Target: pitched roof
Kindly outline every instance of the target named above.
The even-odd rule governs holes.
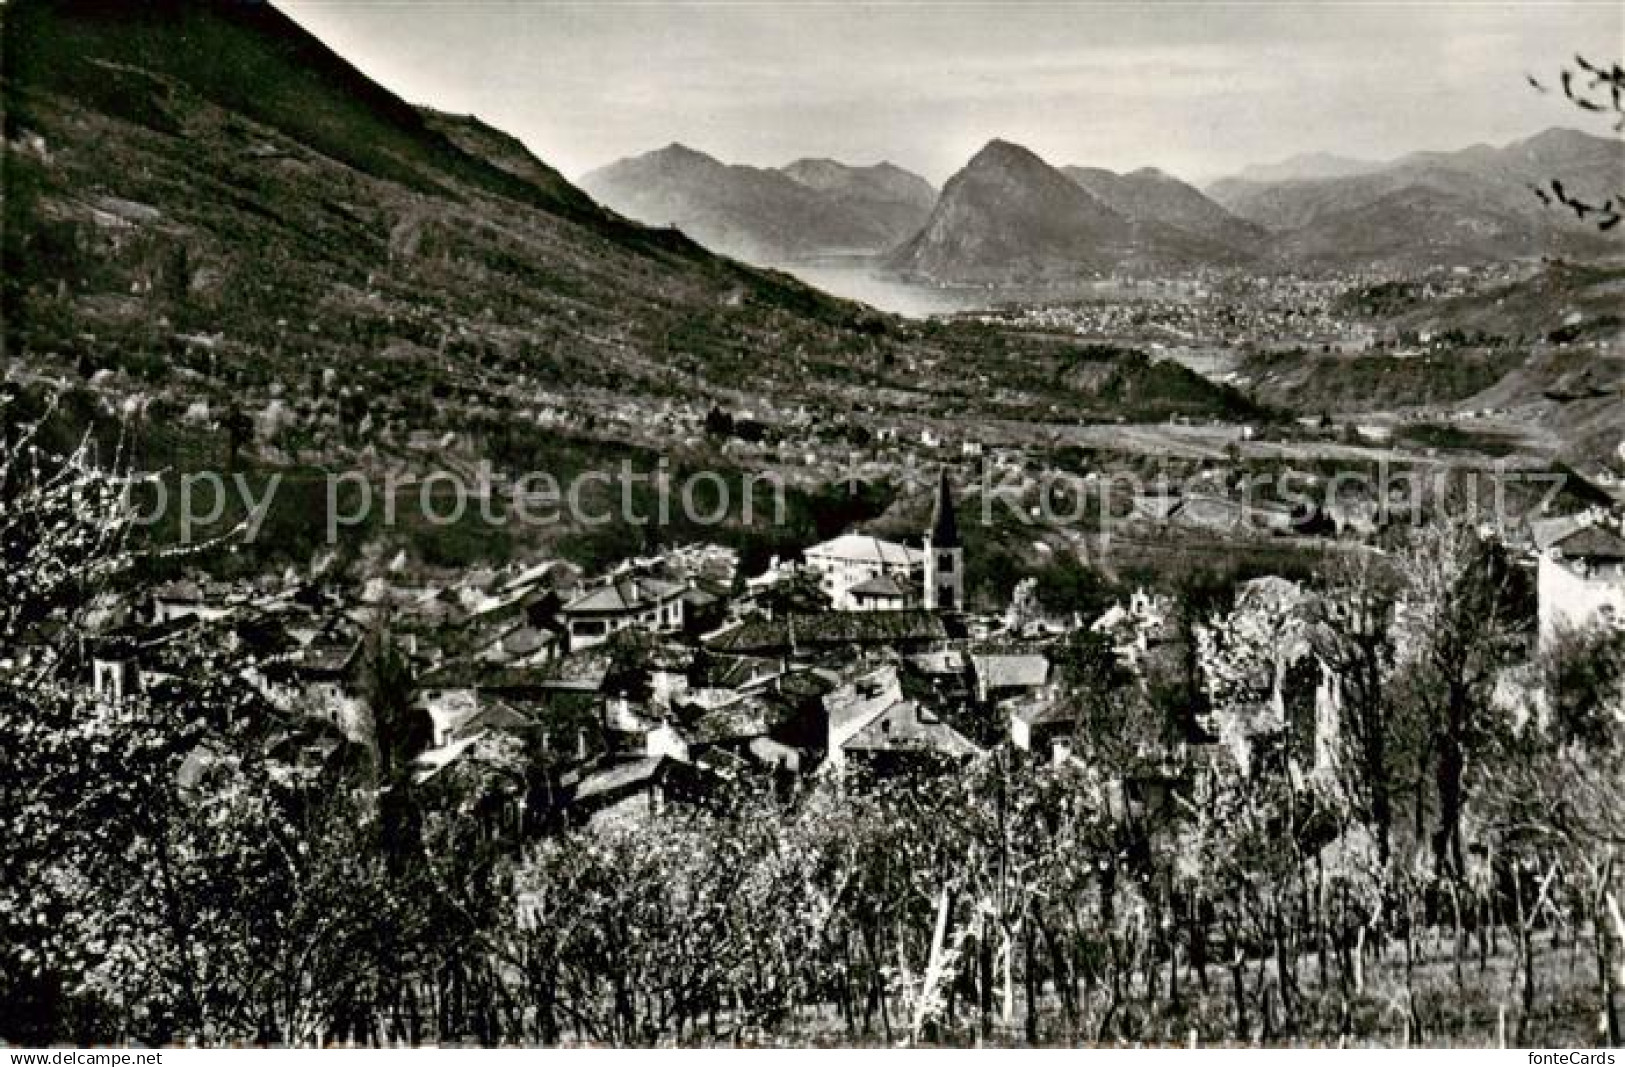
[[[324,635],[291,657],[290,663],[294,669],[306,672],[322,674],[339,674],[349,669],[357,660],[362,643],[361,637],[345,638],[338,635]]]
[[[695,719],[683,732],[687,739],[698,744],[711,744],[723,741],[757,737],[768,734],[775,710],[765,699],[752,695],[708,709]]]
[[[1013,709],[1013,716],[1029,726],[1073,723],[1078,718],[1078,709],[1063,701],[1052,699],[1039,699],[1022,702]]]
[[[823,702],[828,718],[831,744],[840,745],[851,735],[890,707],[903,701],[903,693],[900,675],[895,666],[887,665],[844,684],[824,696]]]
[[[899,598],[906,598],[914,592],[911,587],[892,575],[883,574],[852,586],[848,591],[848,595]]]
[[[904,700],[890,705],[871,719],[844,742],[841,747],[850,752],[927,752],[950,756],[976,755],[981,749],[931,712],[912,700]]]
[[[681,595],[686,589],[685,585],[639,575],[617,578],[601,586],[585,591],[566,604],[562,609],[565,614],[610,614],[640,611]]]
[[[426,781],[467,753],[484,734],[483,730],[463,735],[443,746],[427,750],[416,757],[413,762],[417,769],[414,776],[416,781],[420,783]]]
[[[924,560],[923,552],[906,545],[867,535],[847,534],[808,548],[803,553],[806,557],[816,556],[827,557],[853,563],[868,563],[899,567],[910,567]]]
[[[998,654],[973,654],[971,658],[975,674],[985,688],[1037,688],[1047,683],[1050,671],[1050,663],[1044,655],[1035,653],[1014,655]]]
[[[647,783],[657,777],[667,756],[654,756],[619,764],[593,774],[583,779],[575,789],[575,799],[579,801]]]
[[[709,643],[713,650],[738,653],[760,652],[810,647],[901,642],[925,642],[947,640],[949,632],[942,618],[934,613],[921,611],[868,611],[864,612],[830,612],[812,615],[781,615],[771,619],[753,619],[714,637]]]
[[[1604,561],[1625,561],[1625,539],[1605,528],[1594,525],[1580,530],[1572,531],[1555,542],[1554,546],[1567,558],[1574,558]]]
[[[1531,537],[1537,549],[1544,552],[1559,542],[1586,527],[1589,521],[1586,515],[1577,514],[1530,520],[1529,524]]]
[[[922,673],[930,675],[957,675],[964,670],[966,663],[965,652],[959,648],[948,648],[915,654],[908,657],[907,661],[912,668]]]
[[[420,676],[417,683],[419,689],[448,689],[477,687],[492,691],[577,689],[594,691],[601,686],[608,670],[608,658],[591,655],[595,650],[562,658],[544,666],[534,667],[509,666],[479,660],[454,660],[440,665]]]
[[[509,631],[500,640],[501,647],[506,652],[520,656],[530,655],[557,642],[557,635],[545,630],[525,625],[520,625]]]
[[[574,570],[574,565],[561,560],[548,560],[525,569],[503,582],[502,589],[507,592],[523,591],[552,576],[555,570]]]
[[[508,704],[498,701],[493,701],[482,708],[453,731],[453,739],[460,739],[477,732],[492,730],[522,733],[536,727],[537,723],[533,719]]]

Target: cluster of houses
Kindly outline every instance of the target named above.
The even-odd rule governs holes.
[[[965,561],[949,483],[944,473],[919,546],[856,535],[837,537],[746,581],[731,549],[691,545],[625,563],[590,581],[564,561],[469,575],[454,588],[414,585],[376,577],[349,595],[332,585],[267,581],[263,586],[182,579],[151,589],[141,603],[107,610],[88,641],[86,684],[98,700],[119,701],[162,680],[169,642],[192,626],[221,626],[247,651],[245,678],[274,707],[326,727],[319,751],[369,739],[369,651],[382,632],[411,665],[411,705],[425,720],[425,745],[415,762],[416,778],[425,784],[478,763],[498,738],[514,742],[544,774],[546,798],[528,804],[572,820],[602,821],[659,808],[674,796],[702,797],[739,776],[816,774],[854,762],[895,769],[971,755],[1010,736],[1028,748],[1062,732],[1048,648],[1065,629],[965,612]]]
[[[110,607],[87,638],[85,683],[99,700],[120,701],[163,676],[166,646],[192,625],[226,625],[252,655],[245,676],[274,707],[326,726],[320,750],[369,738],[368,651],[383,633],[411,665],[411,707],[423,717],[425,742],[413,766],[420,783],[452,778],[499,747],[520,752],[534,771],[518,800],[538,817],[595,823],[640,816],[677,800],[712,796],[729,781],[831,773],[856,762],[883,771],[958,760],[1003,743],[1063,761],[1080,726],[1078,704],[1065,690],[1055,651],[1085,626],[1102,636],[1131,675],[1174,653],[1173,603],[1142,591],[1093,620],[1058,622],[1024,610],[1032,581],[1022,583],[1004,616],[970,613],[965,604],[965,554],[946,474],[918,547],[852,533],[806,549],[802,558],[745,578],[734,551],[714,545],[687,546],[629,561],[591,580],[562,560],[473,575],[453,589],[372,580],[350,596],[326,586],[286,582],[270,587],[179,580],[152,590],[139,609]],[[1601,512],[1536,523],[1542,637],[1576,625],[1625,625],[1625,544],[1615,519]],[[1295,675],[1311,650],[1302,640],[1281,638],[1272,667],[1260,668],[1258,720],[1211,724],[1211,733],[1244,763],[1258,736],[1290,732],[1291,700],[1310,726],[1306,766],[1324,765],[1336,724],[1336,682],[1324,672]],[[1242,629],[1309,612],[1313,602],[1291,583],[1265,578],[1243,587],[1237,602]]]

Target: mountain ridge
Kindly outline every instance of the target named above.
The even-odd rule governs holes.
[[[886,257],[887,266],[901,273],[938,281],[971,282],[1034,280],[1104,266],[1116,254],[1128,251],[1135,231],[1130,221],[1025,147],[995,137],[946,182],[925,228]]]
[[[1456,150],[1415,152],[1355,175],[1262,182],[1228,179],[1208,186],[1207,195],[1235,214],[1271,230],[1274,256],[1284,262],[1446,263],[1470,262],[1607,249],[1607,241],[1590,226],[1542,204],[1532,190],[1556,177],[1575,190],[1611,196],[1625,172],[1625,143],[1556,126],[1498,147],[1480,144]],[[1387,211],[1399,204],[1403,212]]]
[[[582,188],[612,209],[650,224],[673,224],[710,249],[754,262],[769,263],[820,252],[876,252],[892,246],[920,226],[935,200],[935,190],[923,179],[889,163],[859,168],[827,159],[800,159],[781,168],[762,168],[730,163],[675,142],[652,152],[620,160],[582,175]]]

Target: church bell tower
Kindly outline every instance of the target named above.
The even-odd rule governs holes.
[[[958,611],[963,609],[964,555],[957,525],[946,467],[940,472],[930,526],[924,535],[924,608],[933,611]]]

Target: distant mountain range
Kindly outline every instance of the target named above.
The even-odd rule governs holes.
[[[1233,216],[1188,185],[1150,169],[1123,176],[1097,169],[1058,170],[1019,145],[995,139],[947,182],[924,229],[888,256],[885,263],[900,274],[936,281],[975,283],[1038,282],[1077,276],[1080,271],[1155,270],[1208,262],[1236,263],[1247,258],[1264,231]]]
[[[1208,186],[1209,196],[1239,216],[1271,230],[1270,252],[1277,261],[1299,264],[1421,263],[1481,261],[1604,248],[1610,243],[1591,227],[1562,211],[1543,206],[1532,190],[1556,177],[1572,189],[1600,199],[1618,195],[1625,180],[1625,143],[1565,129],[1553,129],[1500,148],[1478,145],[1460,151],[1416,153],[1359,173],[1279,180],[1227,179]]]
[[[828,160],[804,160],[779,169],[732,166],[678,145],[602,168],[583,178],[583,188],[607,205],[642,222],[674,225],[709,248],[760,263],[825,252],[882,252],[881,264],[900,275],[937,283],[1018,284],[1117,273],[1177,272],[1200,268],[1340,269],[1424,267],[1609,250],[1611,242],[1591,226],[1540,203],[1532,188],[1555,177],[1600,199],[1617,194],[1625,171],[1625,144],[1569,130],[1556,129],[1500,148],[1477,146],[1456,152],[1417,153],[1385,164],[1315,153],[1249,169],[1201,190],[1151,167],[1123,174],[1088,166],[1054,167],[1023,146],[995,139],[978,152],[936,195],[925,180],[893,166],[853,167]]]
[[[1248,254],[1256,252],[1267,234],[1262,227],[1238,217],[1190,185],[1155,168],[1144,168],[1122,175],[1100,168],[1069,166],[1061,168],[1063,174],[1126,217],[1143,224],[1162,223],[1192,237],[1213,242],[1217,250]]]
[[[1348,177],[1380,169],[1383,163],[1345,157],[1323,152],[1298,154],[1274,163],[1249,165],[1233,177],[1245,181],[1267,182]]]
[[[1037,332],[1001,334],[996,345],[979,326],[916,327],[712,253],[681,233],[644,227],[600,205],[510,136],[471,118],[416,108],[372,81],[271,5],[251,0],[16,0],[0,6],[6,89],[5,226],[0,229],[0,322],[6,354],[65,375],[89,364],[164,400],[194,396],[249,406],[291,388],[309,412],[336,400],[322,384],[329,369],[340,372],[340,397],[368,407],[386,449],[402,428],[509,425],[515,399],[543,393],[716,401],[770,395],[847,410],[875,403],[1024,417],[1086,403],[1098,417],[1236,412],[1240,398],[1172,364],[1121,357],[1100,386],[1066,375],[1078,360],[1071,339]],[[1205,265],[1363,264],[1379,257],[1519,254],[1522,249],[1619,247],[1538,204],[1526,185],[1557,175],[1586,193],[1618,187],[1620,146],[1568,131],[1553,131],[1511,146],[1412,156],[1362,175],[1251,183],[1214,198],[1156,171],[1063,170],[1004,140],[989,143],[933,198],[928,184],[900,170],[805,159],[776,171],[729,167],[684,149],[665,150],[665,168],[745,177],[813,238],[783,237],[786,247],[829,248],[871,241],[896,269],[931,278],[988,282]],[[1540,338],[1575,329],[1616,330],[1617,274],[1565,274],[1549,287],[1496,293],[1426,325]],[[1618,389],[1555,349],[1549,365],[1505,386],[1504,395],[1537,390],[1563,407],[1556,431],[1592,450],[1616,444]],[[330,448],[343,420],[328,413],[307,422]]]
[[[802,159],[776,170],[728,164],[678,143],[657,151],[613,163],[583,176],[581,186],[601,203],[629,217],[651,225],[673,225],[712,250],[762,264],[817,252],[877,252],[893,247],[920,229],[936,200],[936,190],[921,177],[887,163],[859,168],[825,159]]]

